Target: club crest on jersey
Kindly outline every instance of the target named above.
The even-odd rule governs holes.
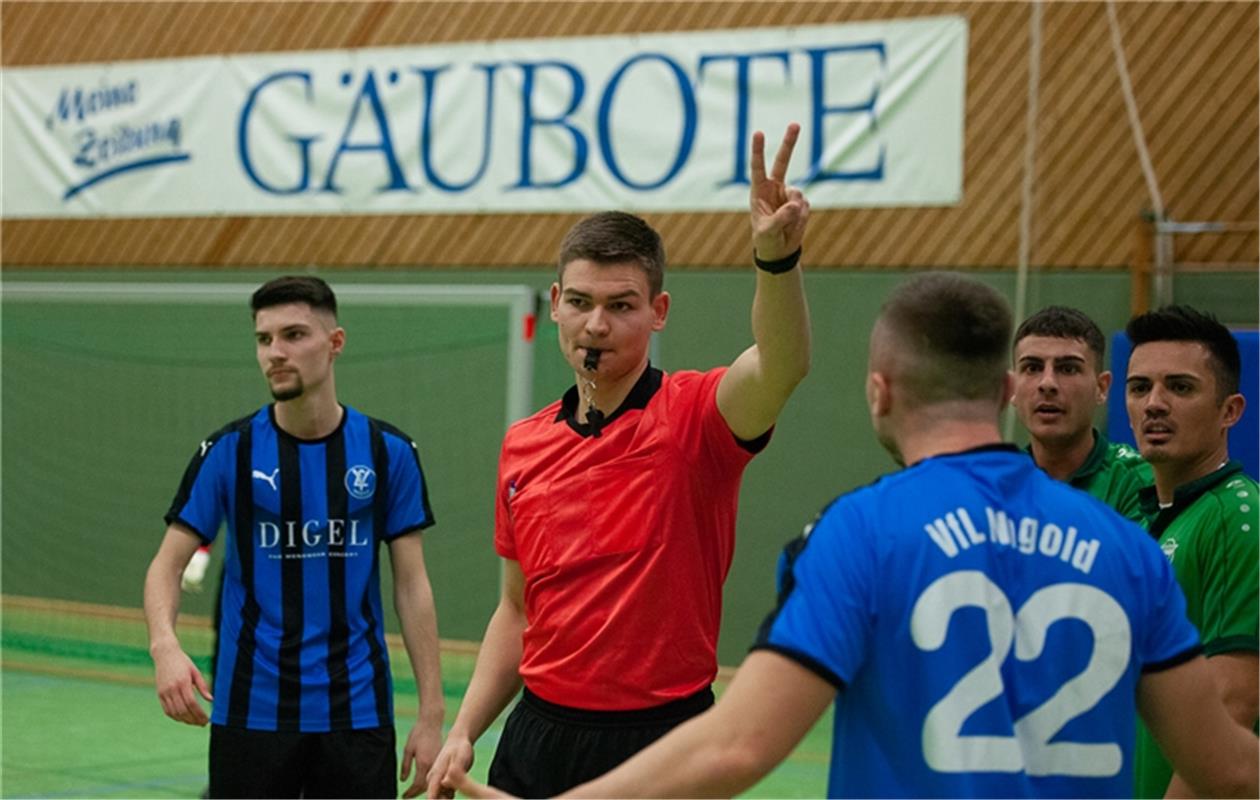
[[[1170,537],[1161,544],[1161,548],[1163,552],[1168,559],[1170,563],[1174,561],[1175,553],[1178,546],[1178,541],[1174,538]]]
[[[345,475],[345,485],[348,492],[356,499],[366,499],[371,497],[375,491],[376,475],[372,468],[362,465],[356,465],[349,468]]]

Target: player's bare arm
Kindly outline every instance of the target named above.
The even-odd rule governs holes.
[[[740,439],[753,440],[767,431],[774,423],[790,395],[810,369],[810,324],[801,271],[796,265],[809,215],[809,204],[800,191],[786,185],[786,174],[800,129],[795,122],[788,127],[768,175],[766,171],[764,134],[758,130],[752,137],[750,187],[750,220],[754,253],[758,265],[752,313],[754,344],[736,359],[718,387],[717,406],[731,429]]]
[[[199,537],[176,523],[168,527],[157,554],[147,570],[144,592],[144,605],[150,645],[150,654],[154,661],[156,690],[164,713],[174,720],[199,727],[208,724],[209,718],[197,698],[196,692],[207,700],[213,700],[210,688],[201,673],[182,648],[176,634],[175,625],[180,605],[180,583],[183,570],[202,543]]]
[[[440,673],[440,655],[436,616],[431,587],[425,567],[421,534],[414,532],[393,540],[390,544],[391,562],[394,580],[395,605],[400,622],[402,634],[418,689],[420,705],[416,721],[409,733],[401,759],[400,780],[406,782],[414,769],[414,778],[402,795],[406,798],[416,797],[424,791],[426,777],[441,746],[441,735],[445,712]]]
[[[1208,659],[1208,664],[1211,669],[1227,710],[1235,721],[1247,728],[1254,726],[1260,713],[1260,659],[1255,652],[1230,652],[1216,655]]]
[[[1208,659],[1198,658],[1172,668],[1144,675],[1138,686],[1138,707],[1143,719],[1176,770],[1175,782],[1168,788],[1170,797],[1188,790],[1202,797],[1258,797],[1260,792],[1260,742],[1252,732],[1231,718],[1221,701]]]
[[[578,787],[564,796],[578,797],[732,797],[755,784],[790,753],[835,698],[835,688],[820,677],[787,657],[768,651],[756,651],[746,658],[719,702],[707,712],[686,722],[605,776]]]
[[[1211,656],[1206,662],[1229,717],[1246,730],[1251,730],[1256,722],[1258,713],[1257,704],[1257,689],[1260,678],[1257,655],[1250,652],[1232,652]],[[1178,772],[1173,774],[1165,797],[1198,797],[1192,787]]]
[[[504,559],[500,601],[487,627],[469,685],[447,739],[428,775],[428,798],[454,797],[454,776],[465,772],[472,766],[474,754],[473,745],[520,689],[521,683],[518,670],[522,655],[522,637],[526,622],[524,610],[524,576],[518,561]]]

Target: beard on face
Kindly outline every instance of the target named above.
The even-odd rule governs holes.
[[[293,385],[281,388],[270,387],[271,394],[276,401],[282,402],[298,398],[304,393],[304,386],[299,378]]]

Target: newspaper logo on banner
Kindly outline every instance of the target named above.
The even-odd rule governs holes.
[[[190,160],[191,156],[182,146],[183,121],[180,115],[153,113],[139,104],[143,85],[137,78],[101,82],[95,86],[72,84],[62,86],[45,118],[45,126],[67,150],[76,171],[63,191],[62,200],[68,201],[87,188],[129,173],[166,167]]]
[[[772,145],[788,121],[800,122],[799,156],[787,180],[807,188],[813,208],[954,204],[961,198],[967,19],[954,16],[816,26],[447,44],[430,46],[236,55],[102,64],[6,69],[3,87],[3,213],[6,218],[365,213],[514,213],[581,212],[612,207],[638,211],[732,211],[746,209],[750,138],[763,129]]]

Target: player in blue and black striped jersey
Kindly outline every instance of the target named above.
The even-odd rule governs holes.
[[[831,703],[835,704],[829,797],[1131,797],[1136,706],[1191,786],[1204,796],[1256,796],[1260,753],[1255,735],[1229,718],[1213,682],[1170,566],[1151,538],[1099,501],[1050,477],[999,435],[998,417],[1013,384],[1005,363],[1012,322],[1006,303],[993,289],[961,276],[933,273],[900,286],[883,308],[872,334],[866,395],[877,437],[906,469],[836,499],[789,552],[778,607],[763,625],[756,644],[719,702],[607,775],[573,790],[576,797],[735,796],[786,756]],[[462,776],[454,783],[467,794],[485,791]]]
[[[145,603],[159,699],[167,716],[192,725],[210,724],[210,797],[395,797],[397,793],[392,681],[384,632],[379,580],[380,546],[388,546],[394,581],[394,602],[420,695],[420,710],[403,751],[402,778],[416,772],[407,796],[416,794],[439,747],[443,709],[435,612],[419,532],[434,522],[415,442],[395,427],[337,403],[333,366],[345,343],[345,331],[337,324],[335,295],[324,281],[311,277],[285,277],[266,283],[252,297],[258,361],[276,402],[217,431],[198,445],[166,517],[167,532],[146,576]],[[214,540],[225,521],[227,533],[213,693],[179,644],[175,631],[182,571],[199,546]],[[194,691],[214,703],[208,718]]]

